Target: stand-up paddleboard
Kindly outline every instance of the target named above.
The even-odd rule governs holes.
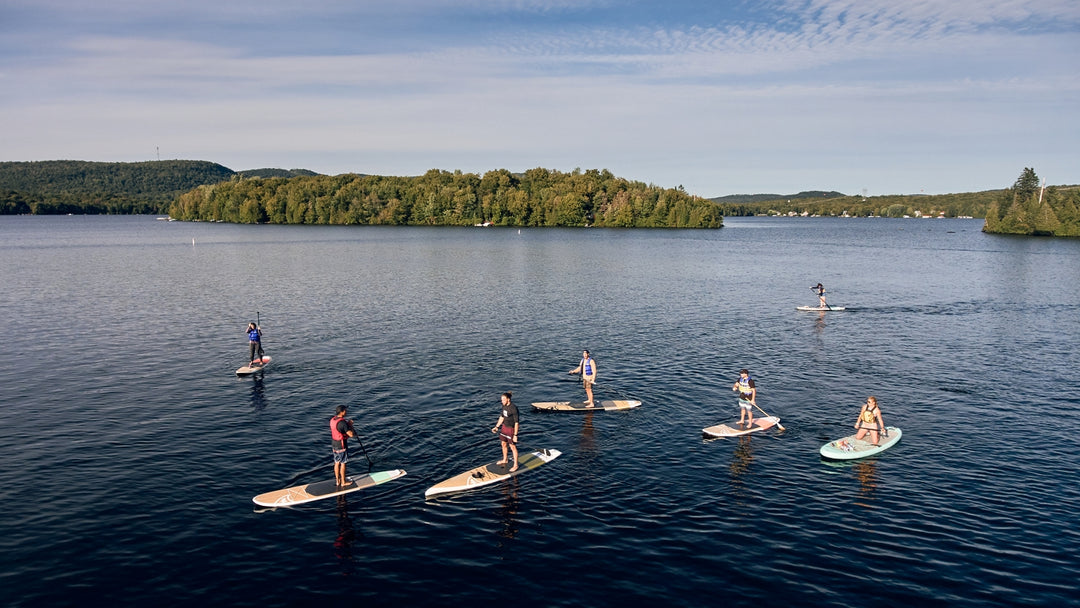
[[[768,429],[774,426],[779,422],[779,418],[774,416],[755,418],[753,426],[747,427],[745,424],[741,425],[737,422],[733,422],[729,424],[722,424],[709,427],[703,429],[703,434],[710,437],[728,437],[745,435],[751,433]]]
[[[241,376],[250,375],[263,370],[271,361],[271,356],[264,356],[259,360],[261,364],[254,365],[250,364],[243,366],[236,370],[236,375]]]
[[[884,451],[899,442],[902,436],[902,430],[896,427],[888,426],[886,430],[887,434],[879,437],[880,445],[876,446],[869,442],[869,432],[863,438],[857,441],[853,435],[830,442],[820,448],[820,453],[822,457],[834,460],[849,460],[867,457]]]
[[[472,469],[436,484],[425,491],[425,498],[430,498],[439,495],[472,490],[502,481],[526,471],[534,469],[561,456],[561,451],[554,449],[545,449],[531,450],[520,449],[519,453],[518,470],[509,473],[509,468],[513,463],[512,455],[508,454],[510,463],[500,465],[495,462]]]
[[[838,306],[825,307],[815,306],[799,306],[795,308],[800,311],[814,311],[818,312],[837,311],[842,311],[846,310],[846,307]]]
[[[642,402],[635,400],[606,400],[595,403],[594,407],[590,407],[584,402],[536,402],[532,403],[533,407],[539,410],[550,411],[590,411],[603,410],[607,411],[616,410],[632,409],[640,406]]]
[[[405,475],[407,471],[400,469],[377,472],[365,475],[346,477],[350,484],[346,486],[338,486],[335,480],[330,480],[296,486],[261,494],[253,498],[253,502],[261,506],[272,507],[282,507],[293,506],[349,493],[375,486],[401,477]]]

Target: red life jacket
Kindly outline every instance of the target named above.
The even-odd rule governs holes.
[[[330,428],[332,439],[332,447],[336,450],[341,450],[346,448],[346,444],[347,436],[339,432],[337,428],[337,423],[343,420],[343,417],[336,416],[330,419]]]

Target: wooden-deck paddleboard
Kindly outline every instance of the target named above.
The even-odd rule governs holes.
[[[870,436],[868,432],[863,439],[856,440],[854,434],[828,443],[820,448],[821,457],[834,460],[849,460],[861,458],[877,454],[891,447],[899,442],[902,436],[902,430],[896,427],[886,426],[887,435],[879,437],[880,445],[876,446],[869,442]]]
[[[350,483],[346,486],[336,486],[336,480],[330,480],[301,485],[261,494],[253,498],[253,502],[261,506],[272,507],[280,507],[293,506],[350,493],[378,485],[405,476],[406,470],[396,469],[368,474],[347,477]]]
[[[799,306],[795,308],[800,311],[816,311],[820,312],[835,311],[842,311],[846,310],[846,307],[838,306],[825,307],[815,306]]]
[[[263,370],[267,366],[268,366],[271,360],[271,356],[264,356],[259,360],[262,364],[254,365],[250,364],[243,366],[236,370],[236,375],[241,376],[250,375]]]
[[[753,426],[747,427],[736,422],[721,424],[709,427],[703,429],[703,434],[710,437],[728,437],[745,435],[751,433],[768,429],[774,426],[779,422],[779,418],[774,416],[755,418]]]
[[[532,403],[533,407],[539,410],[548,411],[575,411],[575,412],[623,410],[635,408],[641,406],[641,401],[633,400],[606,400],[601,401],[590,408],[585,402],[536,402]]]
[[[506,480],[523,472],[534,469],[553,460],[562,454],[557,449],[545,449],[533,450],[519,449],[518,469],[511,473],[509,469],[513,462],[512,455],[508,455],[510,459],[510,463],[503,465],[493,462],[462,473],[436,484],[425,491],[425,499],[445,494],[472,490]]]

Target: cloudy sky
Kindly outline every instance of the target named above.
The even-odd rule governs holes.
[[[176,158],[214,161],[236,170],[270,167],[413,176],[433,168],[480,173],[496,168],[607,169],[619,176],[712,197],[740,193],[790,193],[812,189],[891,194],[964,192],[1007,187],[1029,166],[1052,184],[1080,184],[1080,2],[1073,0],[368,0],[0,0],[0,160],[138,161]]]

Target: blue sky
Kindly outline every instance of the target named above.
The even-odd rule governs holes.
[[[136,161],[179,158],[215,161],[235,170],[269,167],[309,169],[323,173],[420,174],[432,168],[480,173],[494,169],[607,169],[619,176],[710,197],[741,193],[787,193],[818,189],[870,195],[977,191],[1008,186],[1029,166],[1052,184],[1080,184],[1080,4],[1074,0],[815,0],[617,2],[604,0],[307,0],[172,0],[0,0],[0,160]]]

